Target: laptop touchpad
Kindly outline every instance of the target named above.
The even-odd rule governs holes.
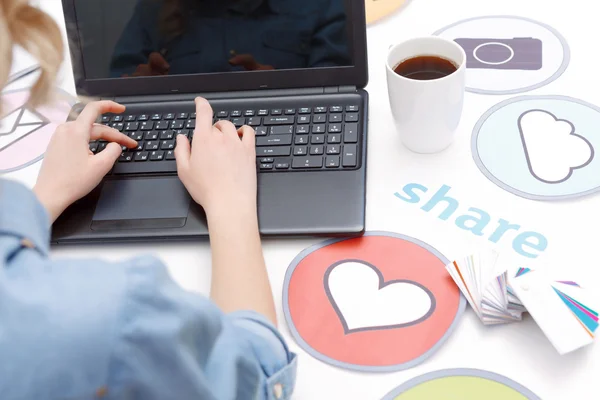
[[[191,198],[180,180],[174,176],[164,178],[143,178],[108,181],[104,183],[92,220],[91,229],[96,231],[103,230],[156,229],[165,228],[182,228],[186,222]]]

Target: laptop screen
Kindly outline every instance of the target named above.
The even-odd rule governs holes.
[[[351,32],[347,22],[346,0],[75,0],[77,27],[80,35],[85,78],[90,79],[237,72],[301,69],[352,66]]]

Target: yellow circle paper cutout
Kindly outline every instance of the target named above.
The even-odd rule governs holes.
[[[369,24],[379,20],[389,15],[400,8],[401,6],[405,4],[407,0],[365,0],[366,4],[366,18],[367,24]]]

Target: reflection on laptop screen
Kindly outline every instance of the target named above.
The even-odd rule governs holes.
[[[85,75],[87,79],[249,71],[332,67],[352,65],[346,11],[343,0],[75,0],[78,29],[81,35]]]

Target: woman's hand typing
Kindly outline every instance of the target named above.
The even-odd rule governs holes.
[[[53,223],[63,211],[74,202],[83,197],[93,190],[110,170],[122,152],[121,145],[131,148],[137,147],[137,142],[113,128],[95,123],[98,117],[105,113],[122,113],[126,107],[110,101],[90,102],[80,114],[76,120],[62,124],[57,129],[50,142],[35,186],[33,190],[42,204],[48,212]],[[103,151],[95,155],[89,150],[89,141],[101,139],[110,142]]]

